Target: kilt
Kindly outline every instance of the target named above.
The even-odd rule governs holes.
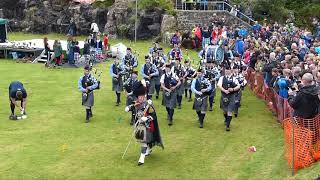
[[[94,95],[92,90],[91,92],[87,93],[82,93],[82,105],[88,107],[92,107],[94,104]]]
[[[158,77],[154,77],[155,81],[155,85],[160,85],[161,83],[160,82],[161,76],[159,75]]]
[[[199,111],[207,111],[208,105],[208,96],[202,97],[196,96],[194,100],[193,107],[194,110]]]
[[[170,96],[166,96],[166,94],[164,90],[163,93],[162,105],[171,109],[172,109],[176,108],[177,102],[177,92],[175,91],[170,93]]]
[[[225,112],[233,112],[235,109],[235,93],[231,94],[229,94],[227,95],[221,94],[220,104],[220,108]],[[224,103],[224,98],[227,98],[229,102],[228,103]]]
[[[240,90],[236,93],[235,94],[235,104],[240,104],[242,95],[242,91]]]
[[[113,77],[112,80],[112,91],[121,92],[123,91],[123,82],[121,77],[117,82]]]
[[[136,101],[137,97],[136,99],[136,96],[132,95],[128,95],[126,99],[126,106],[132,105],[133,102]]]
[[[146,79],[144,80],[149,81],[148,95],[153,95],[155,91],[155,81],[156,83],[155,78],[156,77],[149,79],[151,80]]]
[[[188,90],[192,89],[191,88],[192,80],[185,80],[184,84],[184,88]]]
[[[184,93],[184,83],[181,83],[179,87],[177,87],[177,91],[176,89],[177,92],[177,95],[182,96]]]

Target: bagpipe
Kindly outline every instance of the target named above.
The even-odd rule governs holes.
[[[95,78],[97,81],[98,85],[96,89],[99,90],[100,89],[101,79],[102,71],[98,71],[97,69],[93,68],[92,70],[96,78]]]
[[[115,69],[116,73],[114,73],[118,75],[118,79],[117,77],[113,77],[113,83],[118,84],[122,79],[122,77],[128,74],[129,74],[129,73],[125,71],[125,70],[121,68],[120,64],[116,65]],[[115,64],[112,65],[115,66]]]

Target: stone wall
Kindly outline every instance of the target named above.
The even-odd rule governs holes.
[[[205,25],[203,24],[208,24],[212,22],[219,22],[219,21],[228,26],[232,26],[243,25],[247,26],[247,25],[237,18],[226,12],[220,11],[221,12],[215,11],[217,12],[209,11],[178,11],[176,17],[177,17],[178,27],[179,30],[192,30],[192,29],[196,24]]]

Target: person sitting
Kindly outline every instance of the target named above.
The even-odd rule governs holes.
[[[296,84],[294,89],[289,89],[289,94],[288,101],[290,105],[294,110],[294,116],[300,117],[302,118],[309,119],[313,118],[319,113],[318,110],[320,104],[319,95],[319,87],[316,86],[313,82],[313,76],[311,73],[307,73],[302,76],[301,85],[302,87],[299,89],[298,85]]]

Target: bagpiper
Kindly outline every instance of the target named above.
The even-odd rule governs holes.
[[[185,63],[186,75],[184,83],[185,93],[185,98],[188,98],[188,101],[191,102],[192,100],[192,94],[191,85],[194,78],[196,77],[197,73],[195,69],[191,66],[191,62],[188,60],[186,60]],[[189,95],[188,97],[188,93],[189,91]]]
[[[235,108],[235,98],[236,92],[240,89],[240,85],[237,79],[233,76],[229,65],[225,68],[225,75],[220,77],[217,85],[221,91],[220,107],[223,111],[223,114],[225,118],[224,123],[225,121],[226,131],[230,131],[230,125],[232,118],[232,113],[234,112]]]
[[[209,96],[209,111],[212,111],[213,109],[213,105],[216,93],[216,82],[219,80],[220,76],[220,72],[214,61],[210,61],[206,63],[206,66],[205,73],[204,77],[209,80],[210,83],[212,88],[211,94]]]
[[[179,86],[178,85],[176,92],[177,90],[177,103],[178,109],[181,109],[182,99],[182,98],[184,91],[184,82],[187,75],[185,72],[185,68],[184,67],[181,63],[181,59],[176,59],[176,63],[175,64],[172,68],[171,71],[178,76],[180,82],[181,82]]]
[[[145,63],[141,68],[141,74],[143,78],[144,78],[147,83],[148,90],[147,93],[147,99],[151,99],[153,94],[154,94],[155,88],[156,77],[160,76],[159,75],[159,72],[157,66],[151,63],[151,57],[148,55],[146,55],[145,58]]]
[[[181,83],[178,76],[171,71],[171,66],[170,64],[166,64],[165,67],[165,74],[163,74],[160,80],[162,89],[163,89],[163,96],[162,105],[166,107],[167,113],[168,124],[170,127],[173,123],[174,108],[176,108],[177,102],[177,88]]]
[[[94,95],[93,91],[98,88],[98,84],[99,85],[97,80],[90,72],[90,65],[86,65],[84,68],[84,76],[80,77],[79,81],[78,82],[78,88],[82,93],[82,105],[85,107],[86,111],[86,121],[84,122],[88,123],[93,116],[92,109],[92,108],[94,104]]]
[[[233,75],[238,81],[241,87],[236,93],[235,96],[235,105],[234,116],[237,117],[238,117],[238,111],[241,106],[242,92],[244,89],[247,83],[247,82],[243,74],[239,72],[240,70],[240,68],[236,66],[234,66],[233,69]]]
[[[156,95],[156,99],[160,98],[159,97],[159,95],[161,87],[160,79],[161,77],[164,73],[164,66],[166,62],[166,58],[163,54],[163,50],[162,48],[158,48],[157,54],[156,54],[155,58],[152,59],[152,62],[155,66],[156,64],[157,70],[158,68],[159,75],[155,77],[155,85]]]
[[[127,94],[126,106],[129,106],[135,103],[136,99],[136,97],[133,93],[135,90],[140,81],[138,79],[138,71],[132,71],[130,78],[128,79],[127,80],[124,84],[125,92],[126,90]],[[136,113],[134,109],[130,112],[132,112],[130,123],[130,125],[133,125],[135,122],[135,115]]]
[[[152,100],[147,100],[146,95],[146,84],[143,80],[138,82],[134,92],[133,90],[133,95],[137,97],[134,105],[127,106],[125,110],[127,113],[130,109],[134,108],[136,112],[134,130],[134,135],[138,142],[140,142],[141,148],[140,157],[138,161],[138,166],[143,165],[145,161],[145,157],[150,155],[154,146],[157,145],[164,149],[161,137],[159,125],[158,124],[156,111],[153,105]]]
[[[191,90],[194,92],[195,96],[193,107],[193,108],[196,112],[198,116],[198,120],[200,124],[200,128],[204,128],[203,127],[204,120],[208,105],[208,98],[211,93],[212,88],[211,85],[210,81],[204,77],[204,73],[205,71],[203,69],[199,68],[197,72],[197,78],[192,81]]]
[[[123,81],[122,76],[124,75],[125,71],[123,65],[124,64],[120,64],[118,59],[116,58],[114,61],[114,62],[110,67],[109,73],[112,78],[112,90],[115,91],[116,95],[116,106],[119,106],[120,102],[121,102],[120,97],[121,93],[123,90]]]

